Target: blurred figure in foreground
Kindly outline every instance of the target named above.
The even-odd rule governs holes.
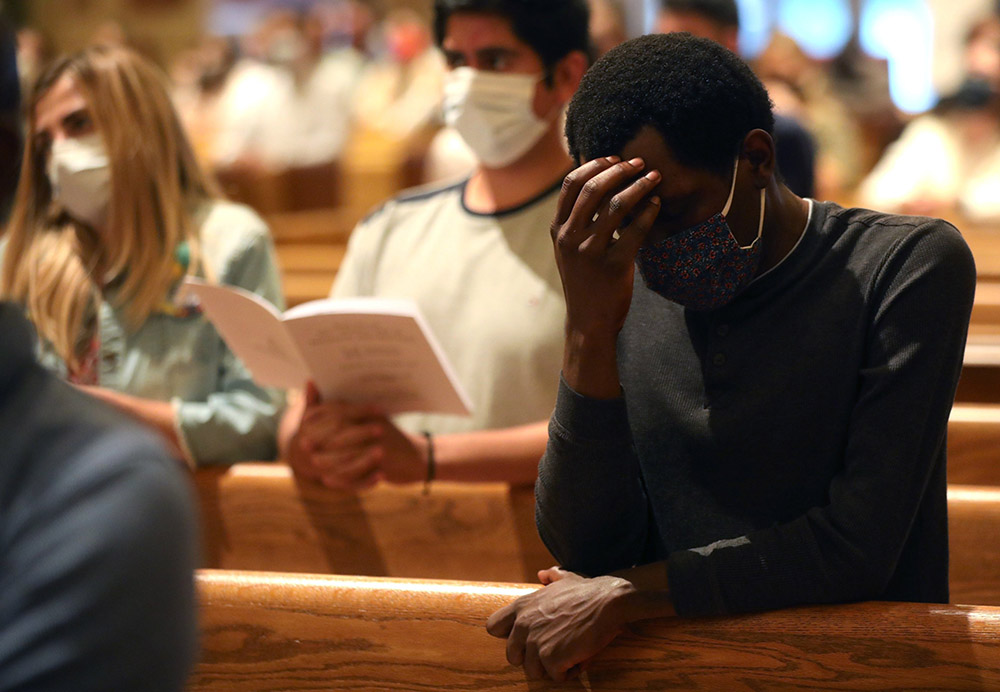
[[[34,335],[19,306],[0,301],[0,529],[0,690],[104,692],[181,692],[196,657],[196,630],[193,573],[196,563],[196,527],[188,483],[154,437],[139,426],[47,373],[34,361]]]

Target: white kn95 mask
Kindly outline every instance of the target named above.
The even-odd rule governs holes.
[[[94,226],[100,226],[105,218],[110,197],[110,165],[106,149],[100,134],[93,133],[82,137],[62,139],[53,143],[47,168],[47,173],[52,190],[53,201],[76,220]]]
[[[476,70],[470,67],[457,67],[446,74],[443,105],[446,125],[456,129],[484,166],[492,168],[501,168],[512,163],[528,152],[548,130],[550,123],[537,117],[532,108],[536,86],[542,77],[533,75],[491,72]]]

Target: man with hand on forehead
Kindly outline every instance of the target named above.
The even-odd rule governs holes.
[[[494,613],[488,631],[507,640],[507,658],[533,678],[574,676],[630,622],[649,617],[714,615],[866,599],[941,602],[949,600],[944,433],[961,366],[975,283],[973,258],[957,230],[938,219],[890,215],[797,197],[776,178],[771,106],[766,91],[742,60],[717,44],[685,34],[645,36],[613,49],[588,72],[568,111],[567,130],[572,155],[583,164],[566,178],[551,230],[567,302],[567,329],[560,391],[536,488],[539,533],[562,566],[539,573],[545,587]]]

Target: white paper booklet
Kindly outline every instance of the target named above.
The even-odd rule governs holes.
[[[324,399],[376,404],[389,414],[413,411],[469,415],[472,404],[413,301],[366,298],[309,301],[281,314],[271,303],[248,291],[236,287],[213,285],[189,277],[182,288],[185,296],[196,295],[206,315],[235,354],[241,358],[259,384],[284,388],[301,388],[308,379],[314,381]]]

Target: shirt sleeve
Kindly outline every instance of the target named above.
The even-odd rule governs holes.
[[[394,202],[390,201],[373,212],[356,226],[351,234],[346,253],[338,269],[330,294],[331,298],[365,297],[375,295],[375,280],[380,250],[386,234],[391,226],[392,209]]]
[[[859,372],[859,392],[852,410],[842,468],[829,485],[829,502],[791,520],[747,535],[667,556],[670,594],[679,615],[707,615],[756,611],[810,603],[830,603],[878,598],[890,583],[933,476],[943,459],[948,416],[959,376],[975,286],[975,269],[970,251],[957,232],[937,221],[918,227],[891,250],[869,287],[871,311],[865,360]],[[627,416],[622,402],[598,416],[604,403],[585,400],[576,403],[588,413],[581,416],[564,403],[564,387],[537,487],[539,530],[554,555],[570,568],[591,574],[608,572],[637,563],[642,557],[643,526],[652,527],[627,427]]]
[[[193,578],[197,542],[191,494],[178,468],[145,434],[115,431],[88,445],[70,462],[61,465],[67,471],[50,479],[40,494],[6,508],[0,569],[0,688],[7,692],[106,691],[147,691],[178,692],[183,689],[196,654],[196,607]]]
[[[555,409],[549,425],[549,439],[536,482],[536,522],[541,538],[555,558],[567,569],[591,576],[633,566],[640,561],[647,534],[647,499],[642,482],[638,459],[634,451],[624,399],[596,400],[577,394],[561,379]]]
[[[246,367],[219,337],[218,388],[203,401],[186,401],[178,398],[172,399],[178,435],[183,449],[197,465],[225,464],[245,460],[271,460],[277,455],[276,438],[278,421],[285,402],[283,391],[257,385]],[[248,234],[247,240],[223,265],[218,279],[221,283],[240,287],[258,294],[283,309],[284,302],[273,244],[267,229],[261,222],[261,227]]]

